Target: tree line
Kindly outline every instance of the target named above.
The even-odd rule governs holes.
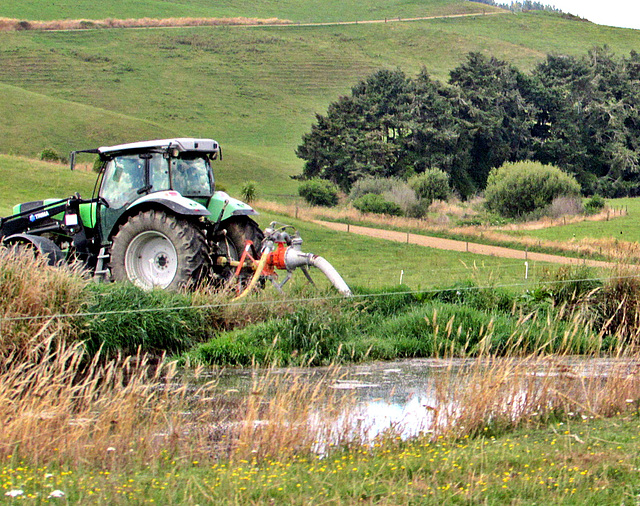
[[[548,5],[538,1],[528,0],[518,1],[514,1],[510,3],[503,3],[495,2],[495,0],[469,0],[477,3],[481,3],[497,7],[515,12],[534,11],[542,11],[558,13],[562,13],[562,11],[554,6]]]
[[[413,79],[400,70],[379,70],[352,88],[351,96],[343,96],[329,106],[326,114],[318,116],[295,153],[306,162],[301,179],[318,177],[330,180],[347,192],[356,180],[369,176],[407,178],[436,167],[449,174],[452,186],[461,196],[466,197],[484,189],[491,169],[504,163],[531,160],[558,166],[576,177],[584,194],[597,194],[609,197],[640,195],[639,165],[640,129],[640,55],[633,50],[628,57],[617,57],[605,47],[592,49],[582,57],[550,54],[528,74],[507,62],[475,52],[469,53],[463,63],[451,71],[447,84],[431,78],[425,68]]]

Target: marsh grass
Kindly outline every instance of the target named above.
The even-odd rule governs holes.
[[[233,459],[243,459],[288,458],[296,455],[327,451],[329,447],[361,443],[351,427],[350,413],[355,401],[354,395],[330,388],[343,374],[340,368],[331,366],[311,375],[304,371],[269,369],[255,372],[250,390],[242,406],[241,420],[233,432],[234,445]]]
[[[577,285],[558,307],[539,302],[510,306],[499,292],[449,289],[418,297],[399,288],[381,296],[335,302],[317,300],[304,308],[285,300],[272,305],[229,306],[221,310],[224,294],[213,295],[203,287],[194,294],[194,302],[210,302],[208,318],[222,322],[229,314],[238,321],[267,318],[267,322],[247,326],[226,337],[228,344],[238,346],[252,333],[262,342],[247,342],[277,364],[292,363],[303,366],[319,363],[422,355],[448,359],[459,356],[467,360],[461,370],[451,367],[437,378],[428,439],[458,440],[468,436],[502,433],[555,420],[602,418],[636,409],[640,400],[640,357],[637,344],[637,279],[621,275],[596,288]],[[65,466],[79,465],[124,472],[170,460],[178,462],[265,461],[362,448],[369,444],[354,427],[353,398],[331,388],[345,371],[335,364],[312,373],[298,369],[256,368],[256,355],[246,355],[253,380],[246,391],[221,387],[219,369],[206,370],[193,364],[189,374],[157,355],[135,354],[88,357],[66,320],[47,319],[23,321],[3,320],[3,339],[20,345],[5,345],[0,378],[0,457]],[[28,255],[2,252],[3,315],[53,315],[55,311],[76,311],[85,282],[75,274],[45,267]],[[599,316],[611,324],[603,325],[583,304],[599,310],[594,298],[601,292],[617,302]],[[401,434],[400,427],[391,427],[385,436],[394,440]],[[44,287],[57,295],[31,295]],[[265,302],[265,294],[257,294],[255,302]],[[572,356],[581,352],[580,362]]]
[[[24,252],[2,248],[0,252],[0,360],[2,368],[10,357],[15,360],[37,348],[39,342],[51,336],[58,338],[70,337],[73,331],[71,319],[57,318],[56,315],[74,313],[82,306],[86,283],[78,274],[78,270],[75,266],[57,268],[48,266],[43,257],[37,258],[28,251]]]

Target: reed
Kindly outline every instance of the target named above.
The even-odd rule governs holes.
[[[53,336],[37,345],[24,361],[13,361],[0,375],[0,419],[4,425],[0,437],[0,458],[25,459],[34,465],[90,465],[118,472],[166,459],[206,462],[281,459],[366,445],[353,414],[354,398],[332,388],[345,372],[335,366],[314,371],[269,369],[251,371],[251,386],[245,391],[224,387],[218,371],[204,376],[201,368],[185,374],[172,362],[155,363],[142,355],[86,364],[79,344],[69,344]],[[572,418],[601,418],[636,409],[640,395],[640,356],[621,347],[608,359],[595,352],[577,361],[567,354],[536,353],[503,357],[487,354],[466,362],[462,369],[451,366],[435,381],[435,405],[426,407],[429,439],[458,438],[509,431],[519,427]],[[400,435],[401,427],[392,427],[386,437]]]
[[[55,268],[47,265],[43,257],[37,258],[29,252],[22,252],[1,248],[0,253],[0,365],[0,369],[6,364],[10,356],[14,361],[36,349],[40,340],[44,340],[48,337],[64,338],[72,336],[73,326],[70,318],[57,318],[56,315],[74,313],[83,305],[83,292],[87,283],[80,275],[77,266]]]

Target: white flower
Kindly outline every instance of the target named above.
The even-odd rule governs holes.
[[[109,453],[112,452],[114,452],[117,450],[113,447],[109,447],[105,450]]]
[[[24,491],[19,489],[14,489],[5,493],[5,496],[13,497],[17,497],[23,495],[24,493]]]
[[[65,494],[63,491],[59,490],[55,490],[51,492],[48,497],[51,498],[61,498],[65,496]]]

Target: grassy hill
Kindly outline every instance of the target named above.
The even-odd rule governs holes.
[[[226,159],[216,166],[218,180],[231,189],[237,189],[243,181],[256,180],[262,197],[275,198],[295,194],[296,184],[289,176],[301,172],[302,163],[295,155],[295,149],[317,114],[369,73],[381,68],[399,68],[412,75],[424,66],[434,76],[445,81],[449,71],[460,63],[469,51],[484,51],[529,70],[549,52],[581,54],[593,46],[606,44],[620,55],[640,47],[640,31],[603,27],[546,13],[503,14],[394,23],[323,26],[251,27],[213,27],[154,29],[119,29],[64,32],[0,32],[0,87],[4,100],[0,101],[1,152],[34,157],[47,146],[62,151],[171,135],[213,137],[221,142]],[[378,0],[325,4],[321,13],[308,1],[216,3],[206,15],[274,16],[295,21],[378,18],[397,11],[400,16],[465,13],[470,9],[487,10],[485,5],[467,2],[440,0],[382,2]],[[92,18],[106,17],[202,15],[208,4],[196,0],[176,6],[168,1],[157,12],[145,10],[145,3],[105,2],[91,8]],[[21,17],[11,10],[20,8],[23,18],[80,18],[89,12],[89,2],[79,2],[54,9],[40,0],[0,6],[0,16]]]
[[[0,216],[6,216],[11,214],[13,205],[18,203],[39,200],[46,198],[65,198],[78,191],[85,198],[90,198],[96,179],[96,174],[83,170],[70,171],[67,165],[36,161],[20,157],[5,155],[0,155],[0,194],[2,198],[0,202]]]

